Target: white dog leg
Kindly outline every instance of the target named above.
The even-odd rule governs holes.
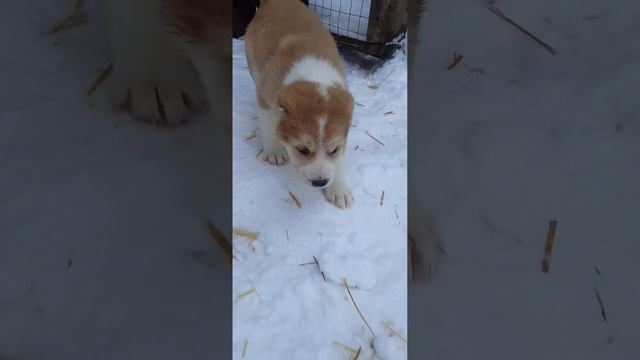
[[[262,136],[263,150],[262,155],[262,159],[274,165],[283,165],[288,160],[288,156],[286,150],[277,138],[276,131],[280,116],[279,110],[267,109],[267,110],[260,108],[259,111],[259,123]]]
[[[445,254],[442,242],[439,237],[434,231],[430,218],[419,200],[415,198],[409,201],[408,212],[408,231],[410,259],[410,274],[413,279],[429,279],[438,273],[442,266]]]
[[[330,202],[336,206],[340,208],[346,208],[350,206],[353,202],[353,197],[351,191],[344,178],[343,158],[342,158],[336,162],[336,171],[332,182],[324,191],[326,199]]]

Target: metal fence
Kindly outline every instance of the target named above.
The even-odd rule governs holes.
[[[309,6],[326,26],[336,35],[343,36],[353,39],[364,41],[368,41],[369,16],[371,8],[371,0],[309,0]]]

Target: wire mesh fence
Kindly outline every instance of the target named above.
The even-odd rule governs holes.
[[[371,8],[371,0],[309,0],[309,6],[320,19],[335,35],[344,36],[353,39],[364,41],[368,40],[369,16]]]

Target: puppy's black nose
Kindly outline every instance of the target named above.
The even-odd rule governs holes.
[[[319,180],[312,180],[311,182],[314,187],[321,187],[325,186],[328,182],[328,180],[326,179],[321,179]]]

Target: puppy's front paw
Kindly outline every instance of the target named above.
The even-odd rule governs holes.
[[[262,155],[263,160],[273,165],[284,165],[288,159],[287,151],[281,146],[274,146],[272,147],[268,147],[263,150]]]
[[[176,126],[185,122],[191,112],[203,107],[206,103],[204,91],[195,71],[190,64],[187,59],[175,54],[163,57],[151,58],[144,54],[138,54],[137,57],[131,56],[126,58],[122,56],[114,64],[114,74],[111,84],[112,103],[118,109],[130,112],[133,117],[156,125]]]
[[[350,206],[353,202],[353,197],[350,188],[343,182],[335,182],[325,189],[324,192],[326,199],[331,203],[340,208],[346,208]]]
[[[444,263],[446,253],[440,238],[437,234],[433,227],[431,218],[421,205],[417,199],[409,202],[408,224],[409,262],[409,274],[411,278],[415,280],[424,279],[430,279],[440,271]]]

